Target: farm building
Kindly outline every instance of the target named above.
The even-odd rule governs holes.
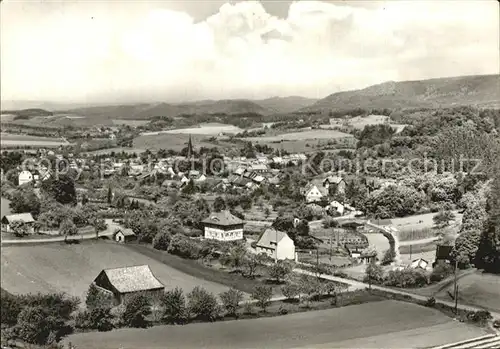
[[[285,232],[279,231],[273,228],[267,228],[264,232],[258,241],[256,245],[256,249],[257,253],[265,253],[269,256],[277,260],[282,260],[287,259],[294,260],[296,259],[295,246],[293,241]]]
[[[234,241],[243,239],[243,231],[244,223],[243,221],[226,210],[223,211],[211,213],[210,216],[203,220],[202,223],[204,231],[204,237],[207,239],[212,239],[222,241]]]
[[[24,223],[28,228],[28,233],[34,233],[34,225],[35,221],[31,214],[32,213],[21,213],[19,214],[6,215],[2,218],[1,222],[7,232],[11,232],[11,224],[14,222],[19,221]]]
[[[98,287],[112,293],[114,298],[115,304],[121,304],[128,296],[139,293],[145,293],[153,297],[162,295],[164,291],[165,287],[153,274],[149,266],[147,265],[141,265],[139,266],[134,266],[102,270],[94,280],[93,283]]]
[[[449,245],[437,245],[436,248],[436,253],[435,262],[433,263],[433,267],[439,263],[449,263],[451,258],[451,252],[453,248],[453,246]]]
[[[27,170],[19,172],[18,181],[19,186],[23,185],[27,183],[31,183],[33,180],[33,174],[29,171],[25,171]]]
[[[132,229],[123,228],[119,228],[114,232],[113,236],[113,240],[117,242],[122,243],[133,241],[136,239],[136,235],[132,230]]]
[[[343,178],[336,176],[328,176],[323,182],[323,184],[324,188],[331,192],[338,194],[342,194],[345,193],[346,184]]]

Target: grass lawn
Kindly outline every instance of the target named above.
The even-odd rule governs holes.
[[[69,337],[66,342],[70,341],[78,348],[94,349],[139,348],[146,349],[165,348],[167,342],[169,348],[307,348],[360,347],[360,343],[367,343],[366,347],[393,348],[413,347],[427,347],[448,343],[450,339],[458,341],[482,335],[484,331],[480,328],[453,321],[437,310],[409,303],[388,300],[333,309],[305,312],[276,317],[209,323],[201,323],[182,326],[157,326],[146,329],[122,329],[109,332],[76,334]],[[377,338],[374,345],[366,341],[371,338]],[[351,343],[347,347],[344,343]]]
[[[500,275],[496,275],[484,273],[477,271],[477,272],[464,276],[458,280],[459,290],[459,303],[481,307],[489,310],[499,312],[500,310]],[[447,300],[451,300],[448,291],[453,292],[453,282],[450,285],[436,294],[435,297],[439,299]]]
[[[0,197],[0,216],[3,217],[4,215],[8,215],[11,214],[10,205],[9,207],[10,202],[11,201],[3,197]]]
[[[172,149],[178,151],[182,150],[187,145],[190,134],[184,133],[169,134],[165,133],[150,135],[141,135],[134,139],[133,144],[134,148],[147,149],[154,151],[160,149]],[[196,149],[198,149],[203,146],[208,148],[217,147],[224,149],[233,149],[238,147],[238,144],[219,141],[218,144],[207,142],[206,140],[209,136],[201,134],[191,134],[193,145]]]
[[[399,246],[399,250],[400,254],[410,254],[410,250],[412,254],[414,254],[426,252],[434,252],[435,255],[436,248],[436,244],[435,240],[430,242],[423,243],[421,244],[407,245]]]
[[[102,269],[147,264],[158,279],[169,289],[180,287],[189,292],[196,286],[203,286],[209,291],[217,294],[228,289],[227,286],[190,275],[164,264],[156,259],[140,253],[123,245],[107,242],[88,241],[83,243],[74,245],[58,244],[31,246],[16,246],[2,247],[1,262],[1,287],[12,293],[47,292],[65,292],[76,297],[84,297],[90,284]]]
[[[125,246],[132,251],[137,252],[186,274],[193,276],[191,277],[202,279],[211,282],[226,286],[226,289],[232,287],[247,293],[251,293],[255,286],[265,283],[273,287],[273,296],[282,296],[281,289],[281,284],[277,285],[269,281],[269,279],[264,269],[258,269],[255,278],[248,278],[243,276],[238,272],[231,272],[225,269],[216,263],[211,266],[203,265],[200,261],[184,259],[180,257],[170,254],[164,251],[155,250],[149,245],[129,244]]]
[[[397,228],[400,232],[413,231],[417,231],[425,229],[432,229],[434,226],[433,218],[437,213],[427,213],[425,214],[416,215],[400,218],[395,218],[391,219],[393,226]],[[457,212],[459,211],[454,211],[455,217],[455,222],[460,223],[463,215]],[[418,237],[414,239],[419,239]]]

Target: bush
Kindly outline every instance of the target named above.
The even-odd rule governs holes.
[[[418,269],[406,268],[408,269],[390,271],[384,283],[385,285],[398,287],[405,288],[422,287],[428,284],[427,274],[422,270]]]
[[[298,285],[291,283],[290,283],[281,287],[282,294],[288,299],[291,300],[295,299],[296,297],[300,295],[300,288]]]
[[[484,323],[493,318],[490,312],[485,310],[478,310],[480,311],[470,312],[467,315],[468,320],[477,323],[485,324]]]
[[[155,236],[152,243],[154,249],[166,251],[168,248],[172,239],[170,233],[166,232],[160,232],[155,235]]]
[[[198,242],[184,236],[178,234],[173,236],[168,247],[167,252],[187,259],[198,259],[200,254],[201,247],[200,247]]]
[[[86,306],[89,311],[95,308],[102,307],[111,307],[113,303],[113,296],[110,294],[100,289],[94,284],[92,283],[89,288],[86,298]]]
[[[265,311],[270,302],[272,295],[272,287],[263,285],[259,285],[254,288],[251,296],[252,298],[253,299],[257,301],[257,306],[258,306],[264,311]]]
[[[130,297],[126,298],[124,304],[125,308],[122,317],[122,321],[123,325],[130,327],[138,327],[142,328],[147,327],[149,323],[146,318],[148,316],[151,314],[152,299],[145,294],[140,293],[130,295]]]
[[[424,304],[427,307],[434,307],[436,304],[436,299],[433,297],[431,297],[427,299]]]
[[[88,319],[89,328],[98,330],[99,331],[108,331],[112,330],[114,326],[113,323],[113,317],[111,314],[111,307],[98,307],[91,310],[89,314]]]
[[[454,268],[451,264],[445,263],[441,263],[435,266],[430,276],[430,281],[433,282],[438,282],[453,274],[454,272]]]
[[[286,276],[292,272],[293,268],[293,264],[287,261],[278,260],[278,261],[269,267],[269,276],[277,281],[276,282],[276,283],[280,283]]]
[[[187,319],[187,314],[186,303],[184,295],[182,289],[176,287],[175,289],[165,292],[162,297],[161,301],[163,308],[163,320],[169,323],[178,324],[185,323]]]
[[[288,314],[289,310],[285,307],[282,304],[279,308],[278,312],[280,315],[284,315]]]
[[[385,251],[384,255],[381,262],[382,265],[387,265],[391,264],[394,260],[396,256],[396,254],[393,248],[389,248],[389,249]]]
[[[375,283],[379,283],[383,282],[384,278],[384,274],[383,270],[381,266],[374,263],[370,263],[366,268],[365,273],[364,282]]]
[[[212,321],[219,317],[220,311],[217,301],[216,297],[212,294],[206,291],[204,288],[197,286],[187,295],[188,301],[188,308],[189,312],[194,318],[207,321]]]
[[[220,293],[220,295],[219,296],[225,309],[227,314],[232,316],[235,315],[238,308],[239,303],[243,300],[243,293],[240,291],[233,288],[232,288],[227,291]]]

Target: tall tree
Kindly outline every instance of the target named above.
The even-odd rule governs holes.
[[[73,222],[72,220],[66,219],[61,224],[59,229],[59,233],[65,237],[65,241],[67,241],[67,237],[69,236],[73,236],[78,234],[78,230],[76,226]]]
[[[32,214],[36,218],[40,212],[40,201],[38,197],[35,193],[33,189],[28,187],[29,188],[19,188],[13,192],[9,206],[13,213],[24,213],[28,212]]]
[[[58,178],[51,178],[47,180],[42,182],[42,189],[51,196],[58,202],[62,204],[76,204],[76,193],[74,181],[70,176],[66,175],[59,175]]]

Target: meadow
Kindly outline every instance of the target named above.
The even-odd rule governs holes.
[[[57,147],[61,145],[69,145],[70,143],[61,139],[50,138],[19,134],[3,133],[3,131],[0,135],[0,144],[2,148],[7,147]]]
[[[190,136],[192,139],[193,145],[198,151],[200,147],[209,147],[207,148],[218,147],[228,150],[237,148],[237,144],[218,141],[214,143],[206,141],[209,136],[202,134],[196,134],[178,133],[174,134],[164,133],[159,134],[149,135],[141,135],[133,140],[133,148],[142,149],[148,149],[152,151],[163,149],[171,149],[176,151],[180,151],[186,147]]]
[[[345,137],[350,138],[354,137],[349,134],[334,130],[316,129],[309,129],[311,130],[300,131],[287,133],[268,136],[256,137],[249,137],[244,140],[255,142],[270,142],[281,141],[312,140],[326,139],[343,138]]]
[[[459,294],[458,299],[460,303],[481,307],[491,311],[500,312],[500,276],[498,275],[483,273],[477,270],[475,273],[469,274],[462,277],[458,280]],[[439,291],[434,297],[445,300],[451,300],[448,291],[453,293],[453,283],[447,287]]]
[[[8,215],[12,213],[11,212],[9,205],[10,201],[7,199],[3,197],[0,197],[0,216],[3,217],[4,215]]]
[[[156,326],[146,329],[121,329],[108,332],[74,334],[68,338],[77,348],[100,349],[122,348],[127,349],[137,348],[152,349],[164,348],[166,343],[172,348],[256,348],[342,348],[355,347],[402,348],[411,343],[412,347],[429,347],[443,344],[455,340],[464,340],[485,334],[482,329],[454,321],[437,310],[409,303],[388,300],[348,306],[334,309],[304,312],[275,317],[207,323],[196,323],[183,326]]]
[[[243,132],[243,129],[233,125],[217,123],[203,123],[194,127],[186,128],[174,129],[161,131],[149,132],[142,133],[142,135],[146,136],[162,134],[187,134],[210,135],[215,136],[221,133],[226,133],[235,134]]]
[[[347,119],[331,118],[330,120],[330,124],[325,125],[321,125],[322,128],[341,127],[352,127],[356,129],[362,129],[366,126],[373,125],[383,124],[387,123],[396,130],[396,134],[397,133],[401,132],[406,125],[402,124],[398,124],[390,123],[390,117],[383,115],[373,115],[363,116],[358,116]]]
[[[157,260],[130,249],[125,246],[109,242],[88,241],[80,244],[69,245],[62,243],[34,246],[16,246],[2,247],[1,262],[1,287],[9,292],[17,294],[39,292],[45,293],[54,292],[64,292],[77,297],[84,298],[89,286],[102,269],[148,264],[154,275],[169,289],[180,287],[188,292],[196,286],[203,286],[209,291],[217,294],[228,289],[228,287],[186,274],[164,264]]]

